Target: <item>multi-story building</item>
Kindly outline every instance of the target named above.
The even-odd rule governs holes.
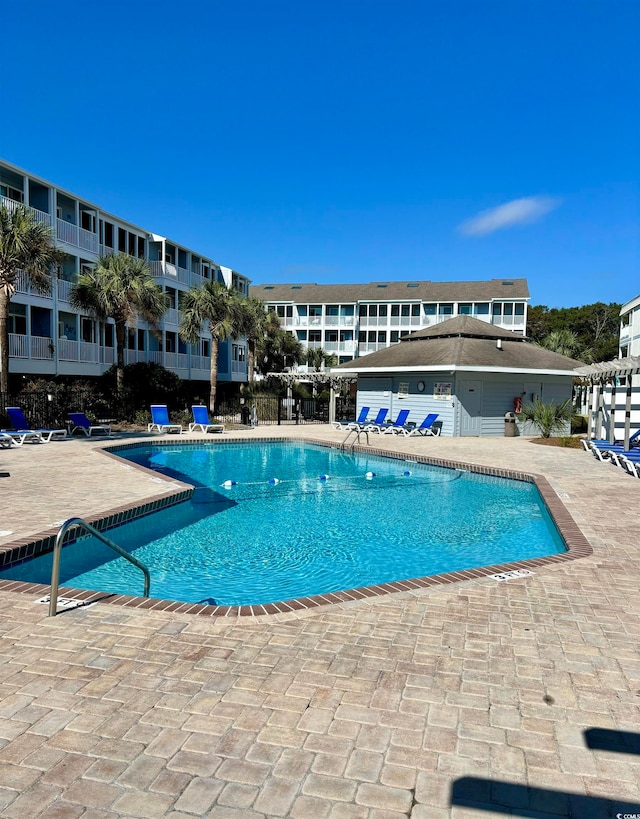
[[[639,295],[623,305],[620,310],[621,324],[620,328],[619,349],[619,354],[620,358],[625,358],[631,356],[640,356],[640,295]]]
[[[208,381],[210,376],[211,335],[205,330],[196,345],[184,344],[179,335],[181,294],[191,287],[213,279],[248,296],[249,280],[231,269],[218,264],[203,254],[193,251],[173,240],[149,231],[111,214],[82,198],[8,163],[0,161],[0,203],[13,208],[18,202],[27,205],[38,220],[49,226],[56,243],[65,253],[64,263],[52,278],[50,291],[45,295],[32,291],[25,276],[19,278],[16,293],[10,303],[9,330],[9,373],[26,375],[91,377],[100,375],[116,361],[114,324],[110,321],[103,324],[73,308],[69,301],[70,289],[75,276],[84,268],[90,267],[102,254],[125,253],[148,261],[153,275],[168,297],[169,305],[157,332],[142,322],[128,331],[125,363],[156,362],[177,373],[182,379]],[[241,339],[220,344],[217,376],[221,382],[242,382],[247,380],[246,343]]]
[[[284,329],[296,336],[306,349],[320,348],[339,357],[339,362],[343,363],[390,346],[408,334],[444,321],[458,315],[470,315],[502,328],[525,335],[529,294],[526,279],[493,279],[488,281],[446,282],[414,281],[345,285],[283,284],[251,286],[250,294],[264,301],[267,309],[277,312]]]

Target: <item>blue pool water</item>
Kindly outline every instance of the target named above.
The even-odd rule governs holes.
[[[334,449],[305,444],[276,442],[263,444],[240,444],[142,447],[123,451],[122,456],[167,475],[181,478],[196,487],[192,500],[110,530],[109,536],[148,565],[151,573],[151,596],[165,599],[231,605],[257,604],[553,554],[566,550],[534,484],[362,454],[347,454]],[[93,538],[87,537],[62,550],[61,585],[130,594],[142,594],[142,573]],[[51,556],[44,556],[0,573],[0,577],[50,583]]]

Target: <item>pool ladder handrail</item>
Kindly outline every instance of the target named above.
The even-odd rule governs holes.
[[[369,431],[365,428],[357,425],[350,428],[347,434],[339,446],[343,450],[347,449],[346,441],[355,433],[355,439],[351,442],[350,447],[352,452],[356,445],[356,444],[360,444],[360,436],[364,433],[366,437],[366,441],[368,446],[370,445],[369,438]]]
[[[49,616],[56,616],[57,612],[59,577],[61,549],[65,535],[72,527],[80,528],[97,538],[107,546],[141,570],[144,575],[144,589],[143,596],[148,598],[150,586],[150,572],[146,565],[81,518],[75,517],[66,520],[59,529],[54,546],[53,556],[49,610]]]

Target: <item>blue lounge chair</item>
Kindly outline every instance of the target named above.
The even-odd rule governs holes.
[[[223,424],[216,422],[210,422],[207,407],[203,405],[192,405],[193,423],[189,423],[189,432],[193,432],[198,426],[203,433],[214,432],[218,432],[223,433],[225,428]]]
[[[85,413],[81,412],[69,412],[68,417],[72,425],[71,431],[71,435],[79,431],[87,437],[91,437],[94,432],[104,434],[109,438],[111,435],[111,429],[110,425],[104,424],[92,424],[87,417]]]
[[[388,413],[388,408],[380,408],[375,418],[372,422],[364,424],[361,429],[368,432],[380,432],[380,428],[385,424],[385,420]]]
[[[379,430],[381,434],[385,434],[389,433],[394,434],[402,434],[408,418],[410,410],[404,409],[399,412],[395,421],[381,425],[380,430]]]
[[[434,423],[438,417],[438,413],[429,413],[420,425],[409,429],[405,434],[409,436],[419,435],[422,436],[436,436],[440,435],[441,429],[440,425],[434,427]]]
[[[43,442],[48,442],[55,438],[61,439],[67,437],[67,429],[32,428],[27,421],[21,408],[17,407],[7,407],[6,412],[12,425],[12,429],[8,433],[35,433],[39,435]]]
[[[172,432],[180,434],[184,431],[181,424],[171,423],[169,419],[168,410],[166,405],[151,405],[152,422],[148,426],[148,432],[153,431],[156,427],[159,433]]]
[[[356,420],[346,420],[334,421],[332,425],[334,429],[349,429],[353,426],[361,426],[365,424],[370,408],[363,405]]]

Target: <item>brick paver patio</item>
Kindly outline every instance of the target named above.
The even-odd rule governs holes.
[[[538,446],[525,439],[399,439],[387,435],[375,443],[395,450],[545,474],[594,548],[592,557],[542,568],[528,578],[499,583],[486,578],[293,613],[251,618],[211,618],[98,604],[50,618],[32,595],[0,591],[0,817],[176,817],[432,819],[507,815],[605,817],[640,811],[640,756],[619,732],[640,733],[640,529],[638,522],[640,482],[580,451]],[[157,480],[95,452],[104,441],[75,440],[0,452],[0,470],[12,473],[0,481],[0,532],[0,545],[40,531],[72,515],[91,517],[123,504],[152,497],[165,488]],[[339,441],[342,435],[323,426],[238,432],[238,438],[285,434]],[[612,749],[589,748],[589,729],[611,730]]]

